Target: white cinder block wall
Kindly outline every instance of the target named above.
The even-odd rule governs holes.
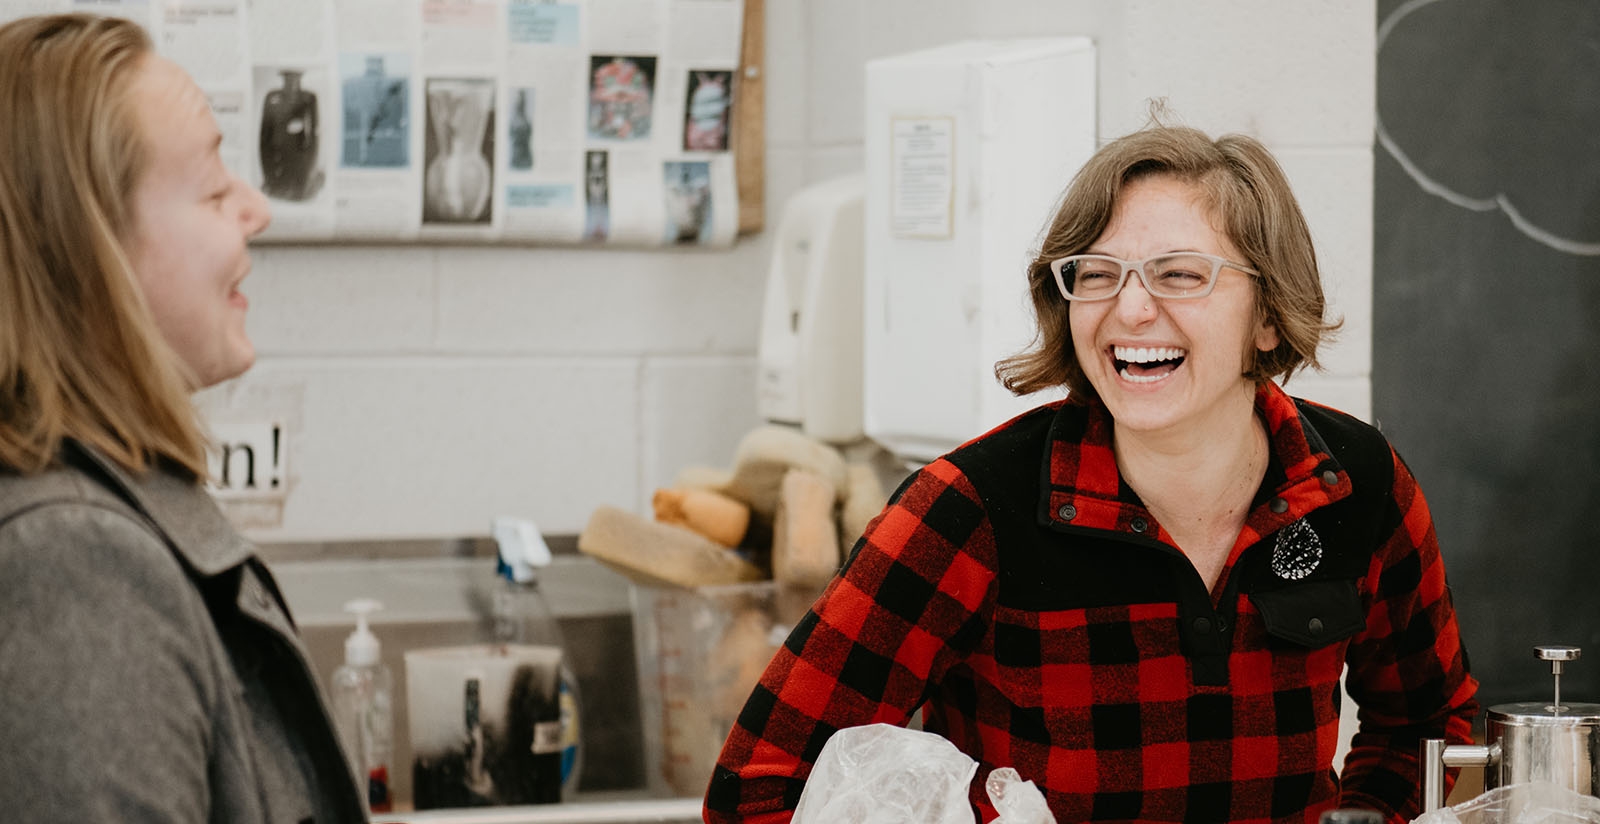
[[[246,286],[259,362],[247,376],[201,395],[202,406],[213,420],[275,416],[287,423],[288,490],[280,525],[249,530],[264,542],[455,537],[486,534],[492,515],[532,517],[548,533],[576,533],[600,503],[647,512],[650,493],[688,464],[727,465],[740,436],[756,424],[754,351],[771,231],[724,251],[628,251],[491,247],[262,247]],[[863,167],[863,69],[868,59],[969,38],[1088,35],[1098,43],[1098,134],[1108,139],[1141,126],[1151,97],[1163,97],[1184,122],[1214,133],[1239,130],[1260,137],[1283,161],[1313,228],[1334,308],[1347,322],[1340,342],[1326,353],[1327,373],[1294,378],[1290,390],[1370,417],[1374,3],[1366,0],[766,0],[767,216],[774,227],[786,197],[806,184]]]

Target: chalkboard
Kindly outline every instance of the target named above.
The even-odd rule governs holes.
[[[1375,150],[1373,403],[1375,419],[1412,468],[1428,496],[1483,705],[1550,697],[1550,667],[1532,656],[1536,643],[1583,646],[1585,657],[1565,668],[1563,699],[1600,701],[1600,258],[1600,4],[1591,0],[1379,0],[1377,73],[1378,145]]]

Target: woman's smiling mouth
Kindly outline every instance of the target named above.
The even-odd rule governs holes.
[[[1114,345],[1110,351],[1117,373],[1122,379],[1135,383],[1153,383],[1170,376],[1183,363],[1187,351],[1174,347],[1137,347]]]

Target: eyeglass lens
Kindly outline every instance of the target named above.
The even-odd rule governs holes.
[[[1216,275],[1218,267],[1214,261],[1201,256],[1178,254],[1153,258],[1145,262],[1141,272],[1144,286],[1154,297],[1181,298],[1203,294]],[[1116,259],[1096,256],[1079,256],[1066,259],[1061,270],[1061,284],[1075,297],[1087,299],[1107,298],[1117,293],[1122,286],[1125,262]]]

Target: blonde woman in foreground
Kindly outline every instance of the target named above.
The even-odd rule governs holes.
[[[254,361],[240,285],[251,269],[246,243],[270,221],[266,199],[222,165],[220,136],[203,93],[179,66],[155,54],[144,30],[126,21],[78,15],[25,18],[0,27],[0,743],[0,793],[7,820],[34,822],[349,822],[365,820],[361,791],[347,764],[303,648],[272,577],[204,492],[204,438],[190,394],[244,372]]]

